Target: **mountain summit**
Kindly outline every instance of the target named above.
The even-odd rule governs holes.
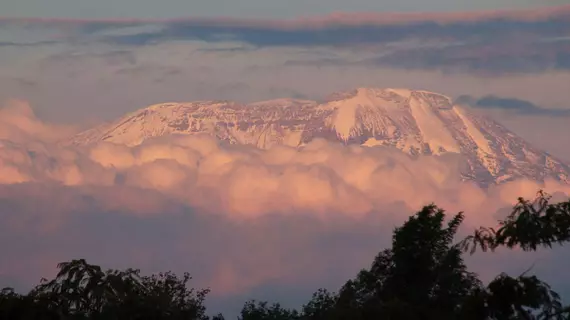
[[[464,179],[477,181],[480,185],[496,184],[519,178],[541,181],[548,178],[570,183],[570,167],[546,153],[537,149],[493,120],[470,113],[468,109],[455,105],[449,97],[432,92],[404,89],[360,88],[352,91],[332,94],[324,103],[308,100],[280,99],[247,104],[241,104],[229,101],[201,101],[182,103],[164,103],[150,106],[127,115],[109,124],[102,125],[79,134],[72,139],[71,144],[84,145],[104,141],[133,146],[141,143],[148,138],[176,133],[181,134],[207,133],[221,140],[236,144],[251,144],[263,149],[279,144],[300,147],[315,138],[322,138],[347,144],[357,144],[367,146],[393,146],[411,155],[439,155],[447,153],[463,154],[467,162]]]

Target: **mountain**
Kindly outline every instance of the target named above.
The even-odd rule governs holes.
[[[465,179],[475,181],[483,186],[500,183],[523,177],[538,181],[549,177],[565,182],[570,182],[570,166],[531,145],[496,122],[486,117],[473,114],[466,108],[454,104],[448,96],[421,90],[360,88],[349,92],[334,93],[323,103],[308,100],[280,99],[248,104],[243,104],[227,101],[202,101],[183,103],[162,103],[138,110],[110,123],[83,132],[74,137],[70,143],[77,145],[87,145],[101,141],[105,141],[133,146],[141,143],[148,138],[175,133],[190,134],[204,132],[231,143],[255,145],[260,148],[268,148],[279,143],[299,148],[316,137],[348,144],[358,144],[366,146],[386,145],[395,147],[411,155],[440,155],[446,153],[460,153],[466,158]]]

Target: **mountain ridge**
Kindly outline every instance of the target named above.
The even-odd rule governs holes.
[[[350,91],[332,93],[324,102],[284,98],[245,104],[224,100],[159,103],[130,113],[112,122],[87,130],[73,137],[68,143],[76,145],[86,145],[103,141],[135,146],[152,137],[178,133],[183,134],[206,133],[233,144],[248,144],[264,149],[277,145],[301,147],[316,137],[345,144],[355,144],[371,147],[379,145],[392,146],[412,156],[457,153],[465,156],[467,167],[463,177],[484,186],[524,178],[539,181],[550,178],[569,183],[570,166],[531,145],[492,119],[471,113],[467,108],[454,104],[450,97],[429,91],[400,88],[358,88]]]

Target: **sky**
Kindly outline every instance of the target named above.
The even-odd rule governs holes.
[[[570,92],[570,8],[565,1],[393,1],[281,1],[203,1],[198,4],[188,1],[54,1],[4,0],[0,22],[0,227],[0,284],[26,288],[43,277],[51,277],[58,262],[81,256],[108,267],[140,267],[145,273],[168,270],[192,272],[196,286],[212,287],[211,310],[234,312],[249,298],[275,299],[296,307],[322,285],[332,290],[371,262],[375,254],[389,244],[392,229],[424,205],[434,202],[450,212],[466,211],[465,233],[478,225],[492,225],[520,196],[531,197],[541,188],[569,195],[569,186],[551,180],[543,184],[524,179],[485,189],[461,181],[456,157],[412,159],[390,149],[351,148],[317,140],[301,152],[287,147],[262,151],[243,146],[225,146],[208,136],[166,137],[132,147],[100,143],[85,148],[60,144],[77,133],[152,104],[170,101],[231,100],[245,103],[277,98],[323,99],[332,93],[363,87],[401,87],[439,92],[457,101],[468,101],[473,112],[488,115],[537,147],[566,162],[570,162]],[[527,255],[516,252],[468,257],[469,265],[487,279],[500,271],[521,272],[531,266],[548,281],[563,271],[568,250],[559,248]],[[570,294],[570,279],[558,279],[557,289]],[[501,14],[492,9],[532,9]]]
[[[85,18],[91,19],[96,18],[177,18],[191,16],[225,16],[255,18],[293,18],[306,15],[322,15],[337,12],[406,12],[487,10],[508,9],[523,9],[568,4],[567,0],[548,0],[544,1],[522,0],[490,0],[468,1],[434,0],[419,1],[415,0],[382,1],[364,0],[345,1],[335,0],[291,0],[287,1],[265,0],[245,0],[241,1],[219,0],[202,1],[170,0],[159,1],[145,0],[102,0],[98,1],[76,0],[53,0],[49,1],[35,0],[3,0],[1,16],[8,17]]]

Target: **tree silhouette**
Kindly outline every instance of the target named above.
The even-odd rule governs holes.
[[[188,289],[187,284],[191,277],[186,272],[181,279],[171,272],[141,277],[138,270],[128,269],[122,271],[110,269],[104,272],[99,266],[89,264],[83,258],[58,264],[59,271],[54,279],[49,281],[45,279],[27,295],[19,295],[9,288],[3,290],[0,294],[0,319],[103,319],[107,320],[120,319],[138,319],[207,320],[206,309],[203,303],[209,290]],[[218,320],[224,319],[217,316]]]
[[[209,289],[196,290],[187,286],[188,282],[192,279],[189,273],[184,273],[182,278],[171,272],[166,272],[155,275],[142,277],[141,286],[142,289],[138,297],[146,318],[147,319],[188,319],[205,320],[210,319],[206,315],[206,308],[204,305],[205,298],[209,292]]]
[[[497,229],[489,227],[482,227],[475,231],[474,234],[466,238],[462,243],[463,248],[474,253],[478,247],[484,251],[490,250],[493,251],[500,246],[504,246],[511,249],[518,246],[525,251],[535,251],[539,246],[550,248],[556,243],[561,244],[570,241],[570,201],[563,202],[552,204],[550,202],[551,196],[540,190],[533,202],[520,197],[512,212],[503,220],[499,220],[499,226]]]
[[[482,285],[473,273],[468,272],[461,256],[461,249],[452,242],[464,217],[462,213],[456,215],[444,226],[445,215],[443,210],[433,205],[425,207],[402,226],[394,231],[392,248],[383,251],[378,254],[369,270],[362,270],[355,279],[347,282],[339,293],[339,307],[353,309],[359,317],[353,319],[376,319],[380,317],[388,319],[452,319],[459,316],[461,303],[464,299]]]
[[[498,220],[499,228],[482,227],[459,243],[464,251],[468,251],[472,254],[479,248],[483,251],[489,250],[493,251],[502,246],[511,249],[518,246],[525,251],[536,251],[538,247],[551,248],[554,243],[562,244],[570,240],[570,201],[550,204],[551,196],[540,190],[536,198],[532,201],[519,198],[511,213],[503,220]],[[562,306],[559,295],[546,283],[534,276],[527,276],[526,272],[515,278],[511,277],[503,273],[490,282],[485,291],[478,293],[478,298],[471,301],[469,308],[477,309],[481,313],[485,315],[485,319],[570,319],[570,308]]]
[[[5,288],[0,291],[0,319],[29,320],[55,320],[60,319],[60,316],[55,312],[49,309],[49,300],[45,299],[41,299],[28,295],[22,295],[15,293],[12,288]]]
[[[500,222],[496,232],[493,228],[479,228],[474,234],[457,243],[452,242],[465,216],[461,213],[454,215],[445,225],[445,212],[434,205],[427,206],[411,218],[401,227],[395,229],[391,249],[383,250],[377,255],[369,269],[360,271],[355,279],[348,280],[337,294],[331,294],[322,289],[313,295],[313,299],[302,308],[300,319],[360,320],[377,319],[436,319],[499,320],[530,319],[534,320],[551,319],[570,319],[570,309],[562,306],[559,295],[546,283],[526,272],[516,278],[502,273],[485,287],[475,274],[468,271],[461,255],[466,251],[474,252],[478,248],[495,250],[499,246],[513,248],[518,245],[526,251],[536,250],[537,246],[550,247],[555,243],[563,243],[570,240],[570,202],[549,204],[550,197],[541,192],[533,202],[521,198],[507,219]],[[270,317],[258,317],[253,319],[274,319]]]
[[[295,310],[291,310],[284,308],[278,303],[276,303],[269,305],[268,302],[258,302],[254,300],[251,300],[246,302],[237,320],[294,320],[299,319],[299,313]]]
[[[336,294],[332,293],[325,289],[320,289],[312,295],[312,299],[308,303],[303,306],[301,311],[302,319],[307,320],[327,319],[331,319],[336,316],[334,308],[338,303],[338,299]]]
[[[464,217],[461,212],[448,218],[443,210],[434,205],[427,206],[412,216],[400,227],[394,230],[391,248],[383,250],[377,255],[368,269],[361,270],[354,279],[348,280],[336,294],[320,288],[299,311],[285,308],[279,304],[253,300],[246,302],[237,320],[367,320],[372,319],[503,320],[528,319],[533,320],[570,319],[570,308],[563,307],[559,296],[548,284],[527,272],[515,277],[501,273],[486,286],[464,265],[463,254],[467,252],[473,253],[479,248],[485,251],[493,251],[499,247],[513,248],[519,247],[526,251],[533,251],[540,247],[547,248],[570,241],[570,202],[550,203],[550,197],[541,191],[534,201],[520,199],[510,215],[499,221],[497,228],[479,228],[471,235],[457,243],[453,242]],[[180,277],[170,271],[142,277],[137,269],[103,271],[100,266],[89,264],[83,258],[58,264],[59,271],[53,280],[43,280],[27,294],[23,295],[8,287],[0,291],[0,319],[21,320],[83,320],[88,319],[167,320],[209,320],[204,303],[209,290],[205,289],[197,290],[189,287],[190,276],[187,272]],[[220,314],[210,319],[224,320]]]

